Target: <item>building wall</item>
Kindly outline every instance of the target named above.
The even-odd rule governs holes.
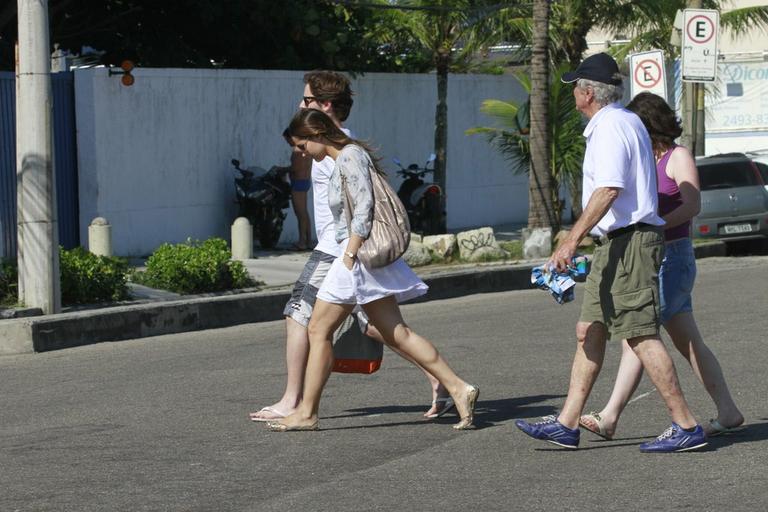
[[[200,239],[216,236],[227,238],[236,209],[230,160],[235,157],[245,164],[265,167],[288,164],[289,151],[280,134],[296,110],[303,85],[301,72],[240,70],[136,69],[134,86],[126,87],[102,68],[75,71],[79,163],[81,240],[87,240],[87,225],[98,215],[112,223],[116,255],[147,255],[163,242],[181,242],[188,237]],[[480,136],[464,136],[465,129],[491,122],[478,111],[481,101],[488,98],[521,100],[525,94],[512,76],[452,75],[449,81],[449,121],[447,187],[449,228],[527,221],[527,177],[513,175],[504,159]],[[385,168],[394,171],[393,156],[405,163],[424,162],[433,149],[436,84],[435,75],[368,74],[354,79],[355,104],[347,124],[359,138],[371,140],[380,151]],[[290,210],[280,243],[297,239],[296,219]],[[391,171],[390,180],[396,188],[401,181]]]

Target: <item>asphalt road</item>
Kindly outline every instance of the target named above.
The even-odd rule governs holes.
[[[274,434],[247,420],[247,413],[279,396],[284,382],[283,326],[278,322],[104,344],[48,353],[0,358],[0,511],[155,511],[562,510],[764,510],[768,491],[768,409],[766,399],[768,256],[736,258],[714,258],[700,261],[695,300],[699,324],[711,348],[718,354],[733,392],[750,425],[745,433],[713,440],[706,451],[668,455],[640,454],[638,444],[661,433],[669,423],[662,403],[646,379],[641,383],[637,400],[627,408],[614,441],[607,442],[583,432],[580,450],[566,451],[528,438],[514,427],[513,420],[554,413],[566,391],[574,345],[573,332],[579,302],[558,307],[542,290],[490,294],[405,306],[405,316],[415,329],[433,339],[459,374],[481,386],[477,431],[457,432],[450,428],[456,417],[429,423],[420,418],[430,399],[427,385],[419,371],[387,351],[382,370],[371,376],[333,375],[321,406],[321,432]],[[699,420],[712,418],[715,408],[679,355],[676,359],[685,393]],[[608,397],[620,350],[612,346],[588,407],[597,409]]]

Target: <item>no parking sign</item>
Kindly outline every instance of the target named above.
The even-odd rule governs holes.
[[[660,50],[653,50],[645,52],[630,54],[631,92],[632,98],[641,92],[648,92],[656,94],[667,100],[666,75],[664,61],[664,53]]]

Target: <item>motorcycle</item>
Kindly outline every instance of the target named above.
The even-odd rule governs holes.
[[[411,229],[414,232],[426,235],[440,234],[445,218],[445,212],[441,208],[443,192],[439,185],[424,181],[425,174],[434,173],[434,168],[429,167],[436,160],[436,154],[431,154],[424,166],[420,167],[416,164],[412,164],[405,168],[397,158],[393,159],[394,163],[401,169],[396,172],[405,179],[398,189],[397,194],[407,210]]]
[[[273,248],[279,240],[286,215],[284,211],[289,205],[291,194],[291,188],[287,177],[289,168],[274,166],[267,171],[259,167],[242,168],[237,158],[230,160],[235,169],[240,173],[240,177],[235,177],[235,184],[236,198],[239,205],[238,217],[245,217],[252,223],[254,234],[254,238],[259,241],[261,247],[265,249]]]

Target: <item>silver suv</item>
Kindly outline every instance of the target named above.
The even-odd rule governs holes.
[[[696,164],[699,174],[701,186],[701,211],[693,222],[693,233],[696,237],[735,241],[768,237],[768,193],[765,182],[756,163],[745,155],[740,153],[731,153],[696,159]]]

